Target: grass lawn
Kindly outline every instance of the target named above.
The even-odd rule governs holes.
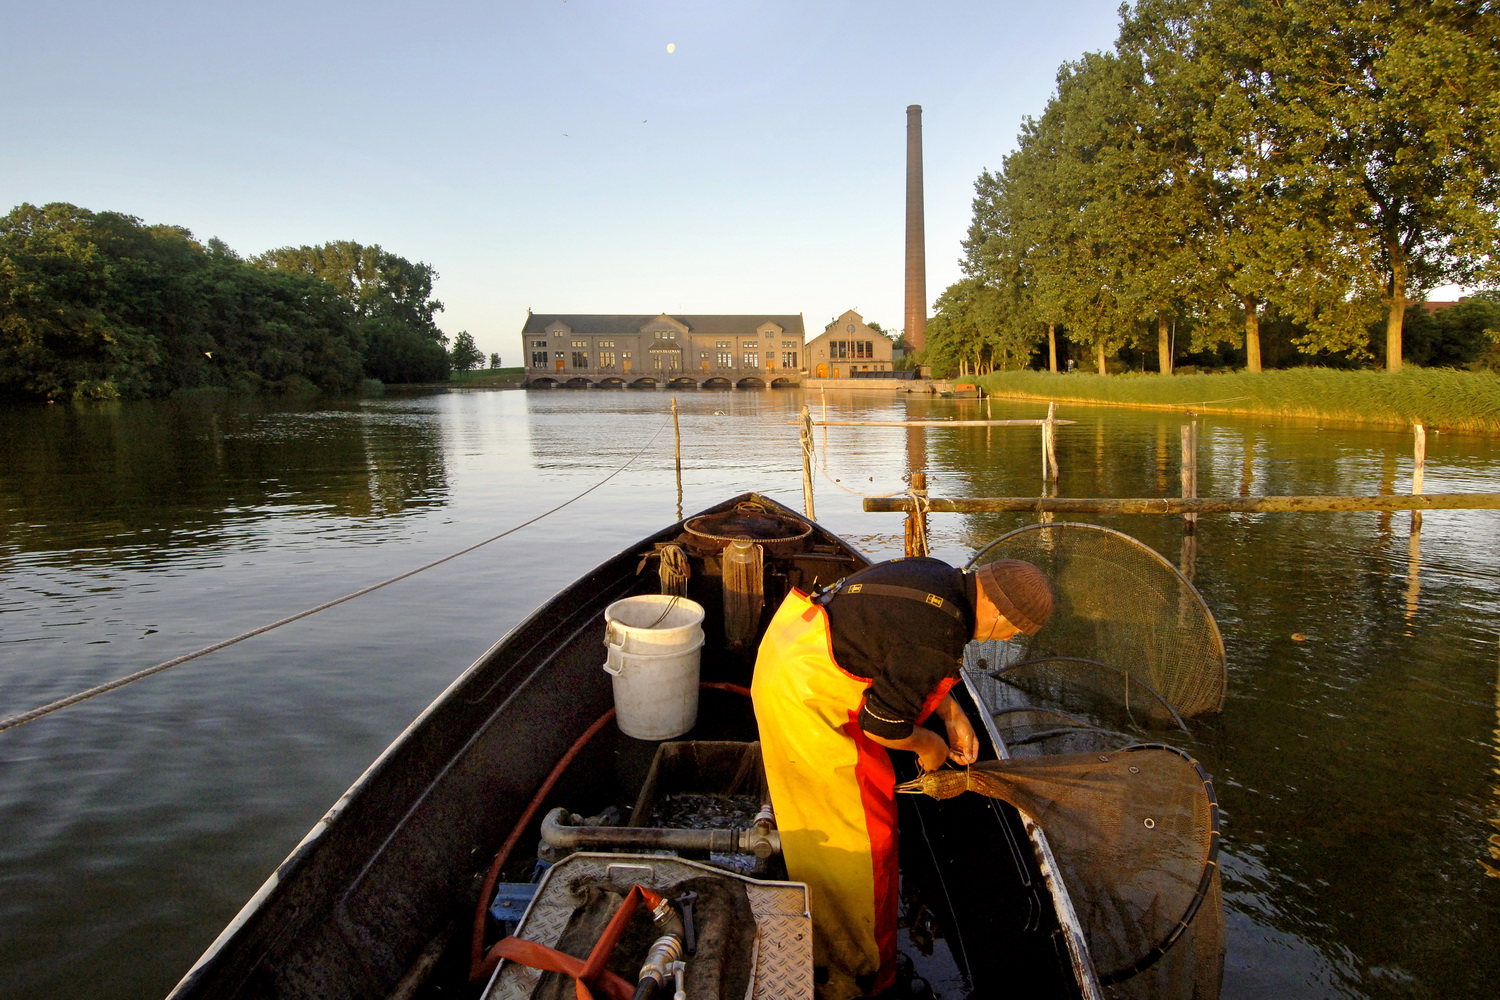
[[[1492,373],[1410,367],[1397,372],[1338,370],[1314,367],[1249,373],[1243,372],[1162,376],[1151,372],[1103,376],[1081,373],[1059,374],[1032,371],[996,372],[975,379],[987,393],[1002,397],[1177,409],[1205,413],[1240,413],[1395,426],[1422,423],[1431,429],[1500,434],[1500,377]]]

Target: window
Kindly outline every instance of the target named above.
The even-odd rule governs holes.
[[[548,345],[546,340],[535,340],[531,342],[533,347],[544,348]]]
[[[589,346],[587,340],[573,340],[570,345],[574,348],[586,348]]]
[[[572,367],[576,369],[585,369],[589,367],[589,360],[587,352],[583,351],[572,351]]]
[[[622,359],[627,361],[631,359],[632,355],[630,351],[623,351],[621,355]]]
[[[744,368],[751,369],[758,367],[758,352],[754,350],[744,350],[742,353],[742,365]]]
[[[785,351],[783,357],[783,366],[789,368],[796,368],[798,364],[797,359],[797,352],[793,351]]]
[[[678,337],[675,331],[657,331],[655,334],[655,339],[660,340],[674,340]]]
[[[799,345],[797,341],[789,340],[782,342],[782,347],[790,349],[798,347]]]
[[[612,340],[601,340],[597,342],[596,347],[603,348],[611,348],[615,347],[615,342]]]
[[[873,341],[829,341],[829,357],[835,359],[873,359]]]
[[[532,353],[532,367],[542,368],[546,368],[548,363],[548,351],[538,351]]]
[[[665,365],[663,356],[659,355],[652,356],[653,370],[660,371],[664,369]]]
[[[731,351],[726,350],[718,352],[717,356],[718,368],[729,368],[733,367],[733,356]]]
[[[716,349],[728,349],[732,347],[732,341],[716,341]]]
[[[612,369],[615,365],[615,351],[600,351],[598,355],[598,367],[602,369]]]

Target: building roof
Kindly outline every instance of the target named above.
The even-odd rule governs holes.
[[[762,324],[769,321],[781,327],[787,335],[801,337],[805,335],[802,315],[750,314],[706,315],[664,314],[669,318],[686,326],[691,333],[709,336],[749,335]],[[541,334],[554,322],[563,322],[576,334],[618,334],[637,331],[664,315],[608,314],[547,314],[529,313],[523,329],[523,335]]]

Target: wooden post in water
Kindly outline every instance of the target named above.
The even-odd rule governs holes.
[[[926,536],[927,524],[927,512],[925,506],[927,494],[925,472],[916,471],[911,474],[910,485],[915,502],[907,517],[905,524],[905,554],[909,557],[928,555],[928,549]]]
[[[1184,499],[1197,498],[1197,425],[1194,421],[1181,427],[1181,494]],[[1183,514],[1185,534],[1191,535],[1195,533],[1197,514],[1189,512]]]
[[[1055,413],[1056,405],[1054,401],[1049,403],[1048,413],[1042,425],[1043,482],[1056,482],[1059,474],[1055,445],[1056,422]]]
[[[1417,423],[1413,425],[1414,431],[1414,461],[1411,491],[1412,495],[1421,495],[1424,491],[1426,438],[1424,424]],[[1419,531],[1422,523],[1422,515],[1420,511],[1413,511],[1411,524],[1414,531]]]
[[[800,437],[803,461],[804,512],[809,520],[815,520],[813,493],[812,464],[813,437],[812,430],[812,420],[809,407],[805,402],[802,408]]]
[[[672,401],[672,415],[674,428],[675,446],[675,460],[677,495],[677,512],[680,521],[682,517],[682,503],[683,495],[680,427],[677,402],[675,395]]]
[[[672,403],[672,412],[675,442],[675,458],[677,482],[680,490],[682,477],[681,462],[681,441],[679,417],[677,402],[674,396]]]

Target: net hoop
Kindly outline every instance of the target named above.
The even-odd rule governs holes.
[[[1220,818],[1216,792],[1210,775],[1198,761],[1183,750],[1166,744],[1155,743],[1132,744],[1115,752],[1124,753],[1145,750],[1165,750],[1176,754],[1195,769],[1202,783],[1208,802],[1210,838],[1202,873],[1197,887],[1182,916],[1166,937],[1130,966],[1099,976],[1100,985],[1109,986],[1129,979],[1156,964],[1177,942],[1190,926],[1208,895],[1218,869],[1217,858],[1220,842]]]
[[[1215,619],[1202,595],[1190,579],[1174,564],[1148,545],[1122,531],[1090,523],[1067,521],[1063,522],[1048,522],[1026,525],[1001,535],[978,549],[963,567],[966,572],[972,570],[987,553],[1007,543],[1035,532],[1089,532],[1106,537],[1146,557],[1147,561],[1166,571],[1196,608],[1206,625],[1206,632],[1222,673],[1226,657],[1222,635]],[[1228,684],[1221,679],[1218,688],[1217,704],[1209,710],[1214,711],[1222,710]]]

